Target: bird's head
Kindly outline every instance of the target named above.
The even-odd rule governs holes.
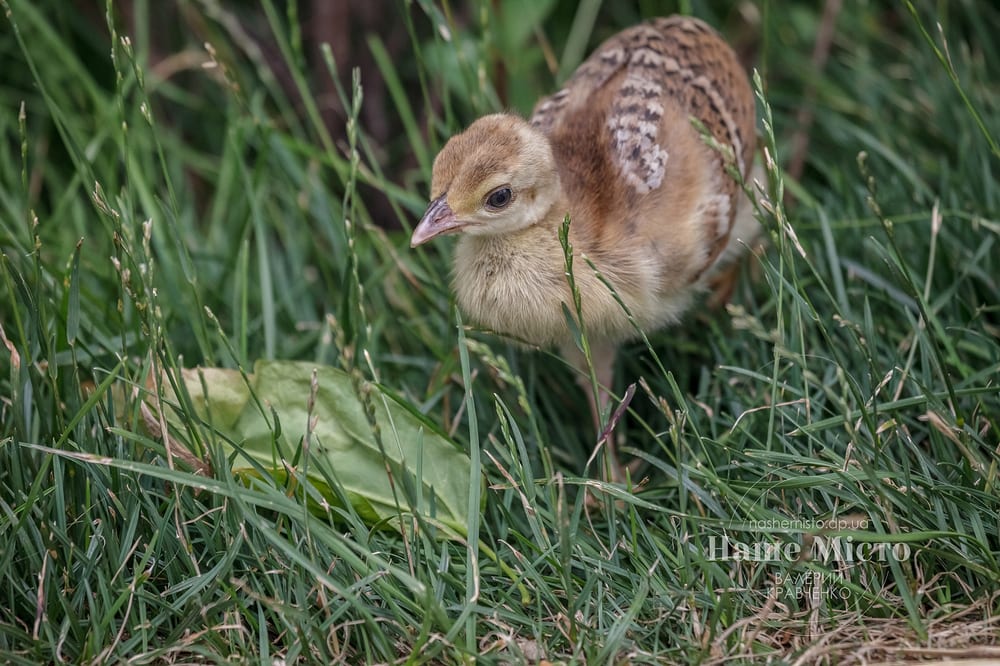
[[[559,179],[550,144],[546,136],[517,115],[495,114],[480,118],[465,131],[451,138],[438,155],[433,166],[432,201],[411,236],[411,246],[415,247],[443,234],[496,235],[510,233],[535,225],[544,219],[559,195]]]

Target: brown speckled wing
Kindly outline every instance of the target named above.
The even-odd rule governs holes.
[[[669,108],[678,109],[681,115],[697,118],[720,144],[732,147],[737,169],[746,177],[754,149],[754,99],[745,74],[733,51],[712,28],[695,18],[675,16],[656,19],[623,31],[601,45],[556,94],[538,103],[530,122],[548,135],[560,134],[560,123],[582,124],[580,113],[604,114],[603,123],[607,138],[608,156],[629,200],[657,190],[671,171],[669,147],[664,145],[661,123]],[[736,208],[738,185],[726,174],[722,155],[716,155],[718,168],[714,186],[718,193],[700,205],[703,222],[711,228],[710,264],[726,246]]]
[[[667,74],[664,78],[666,93],[702,124],[718,143],[732,148],[735,166],[743,177],[747,177],[752,163],[755,144],[755,105],[748,79],[738,58],[717,32],[701,21],[687,17],[674,17],[654,19],[652,24],[661,35]],[[741,195],[738,184],[726,173],[723,154],[716,153],[716,195],[703,202],[704,222],[709,226],[712,245],[705,268],[711,266],[727,245],[737,207],[737,200]]]
[[[687,17],[656,18],[651,24],[660,35],[660,39],[652,41],[647,48],[658,51],[665,60],[664,93],[681,105],[693,116],[703,123],[718,142],[733,147],[740,173],[746,174],[751,161],[754,145],[755,106],[752,93],[745,73],[736,55],[717,32],[701,21]]]

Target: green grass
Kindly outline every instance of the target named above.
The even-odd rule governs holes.
[[[174,17],[172,53],[153,53],[148,36],[162,28],[156,3],[133,2],[131,28],[117,11],[70,9],[55,1],[4,0],[0,94],[0,359],[0,660],[6,663],[209,662],[469,662],[661,663],[763,658],[844,661],[900,656],[895,649],[997,644],[1000,579],[1000,121],[998,10],[977,2],[846,3],[823,70],[809,65],[820,16],[813,3],[603,3],[476,3],[467,10],[428,2],[406,3],[407,58],[393,58],[377,36],[366,39],[377,69],[337,83],[350,119],[342,137],[323,125],[314,90],[337,70],[330,56],[306,54],[293,5],[192,3]],[[546,350],[522,351],[498,337],[460,324],[448,286],[448,242],[411,252],[407,233],[426,202],[430,160],[452,131],[505,103],[523,112],[558,83],[543,55],[550,48],[562,77],[600,40],[646,15],[693,11],[757,54],[770,167],[762,218],[771,238],[766,253],[750,261],[728,311],[693,311],[684,324],[625,347],[617,368],[617,392],[640,382],[623,425],[627,453],[647,461],[632,490],[600,482],[584,398],[566,365]],[[405,535],[367,525],[348,509],[323,520],[278,482],[248,488],[233,480],[219,436],[183,402],[187,419],[172,437],[212,463],[211,476],[197,476],[144,426],[139,405],[147,390],[194,365],[250,368],[263,357],[343,366],[358,384],[376,381],[445,432],[472,457],[469,538],[444,541],[425,528]],[[745,544],[873,543],[907,556],[847,564],[819,557],[763,562],[711,559],[722,537]],[[376,143],[360,121],[367,81],[384,79],[395,138]],[[815,103],[806,168],[797,184],[783,174],[799,110],[811,97]],[[162,58],[174,53],[192,60],[165,79]],[[200,67],[207,41],[216,67]],[[818,521],[847,518],[830,533]],[[509,81],[492,80],[503,59]]]

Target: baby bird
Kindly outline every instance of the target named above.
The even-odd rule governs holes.
[[[655,19],[622,31],[602,44],[576,71],[561,90],[537,104],[529,121],[507,112],[485,116],[448,141],[433,164],[432,202],[411,236],[413,248],[443,234],[460,233],[454,256],[454,286],[461,311],[473,322],[528,344],[559,347],[566,358],[585,371],[587,366],[566,322],[564,306],[575,315],[559,233],[566,216],[570,217],[569,238],[575,254],[587,257],[613,288],[640,328],[649,332],[677,322],[698,295],[759,234],[747,197],[726,170],[726,161],[747,179],[755,146],[755,105],[749,81],[734,52],[712,28],[692,17],[675,16]],[[576,261],[573,275],[582,300],[582,318],[604,404],[610,388],[617,345],[638,335],[625,310],[608,287],[584,261]],[[728,153],[708,146],[690,119],[697,119]],[[613,478],[622,474],[608,437]],[[600,406],[592,400],[591,405],[600,431]]]

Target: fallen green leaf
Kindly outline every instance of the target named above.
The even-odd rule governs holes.
[[[418,416],[375,384],[363,383],[364,400],[358,396],[350,376],[339,369],[299,362],[259,361],[246,381],[239,371],[216,368],[198,368],[183,371],[183,379],[198,416],[222,435],[227,455],[235,451],[224,439],[235,443],[240,452],[233,456],[233,472],[250,484],[261,482],[261,475],[245,456],[251,457],[275,480],[294,489],[305,477],[330,505],[341,506],[340,496],[346,496],[357,514],[370,524],[384,522],[400,528],[397,518],[418,515],[440,522],[464,535],[467,526],[470,470],[470,458],[425,423]],[[173,409],[167,409],[167,421],[178,427],[181,416]],[[366,415],[366,404],[372,412],[374,427]],[[311,385],[314,369],[316,374],[315,396]],[[330,479],[344,492],[340,493],[330,486]]]

